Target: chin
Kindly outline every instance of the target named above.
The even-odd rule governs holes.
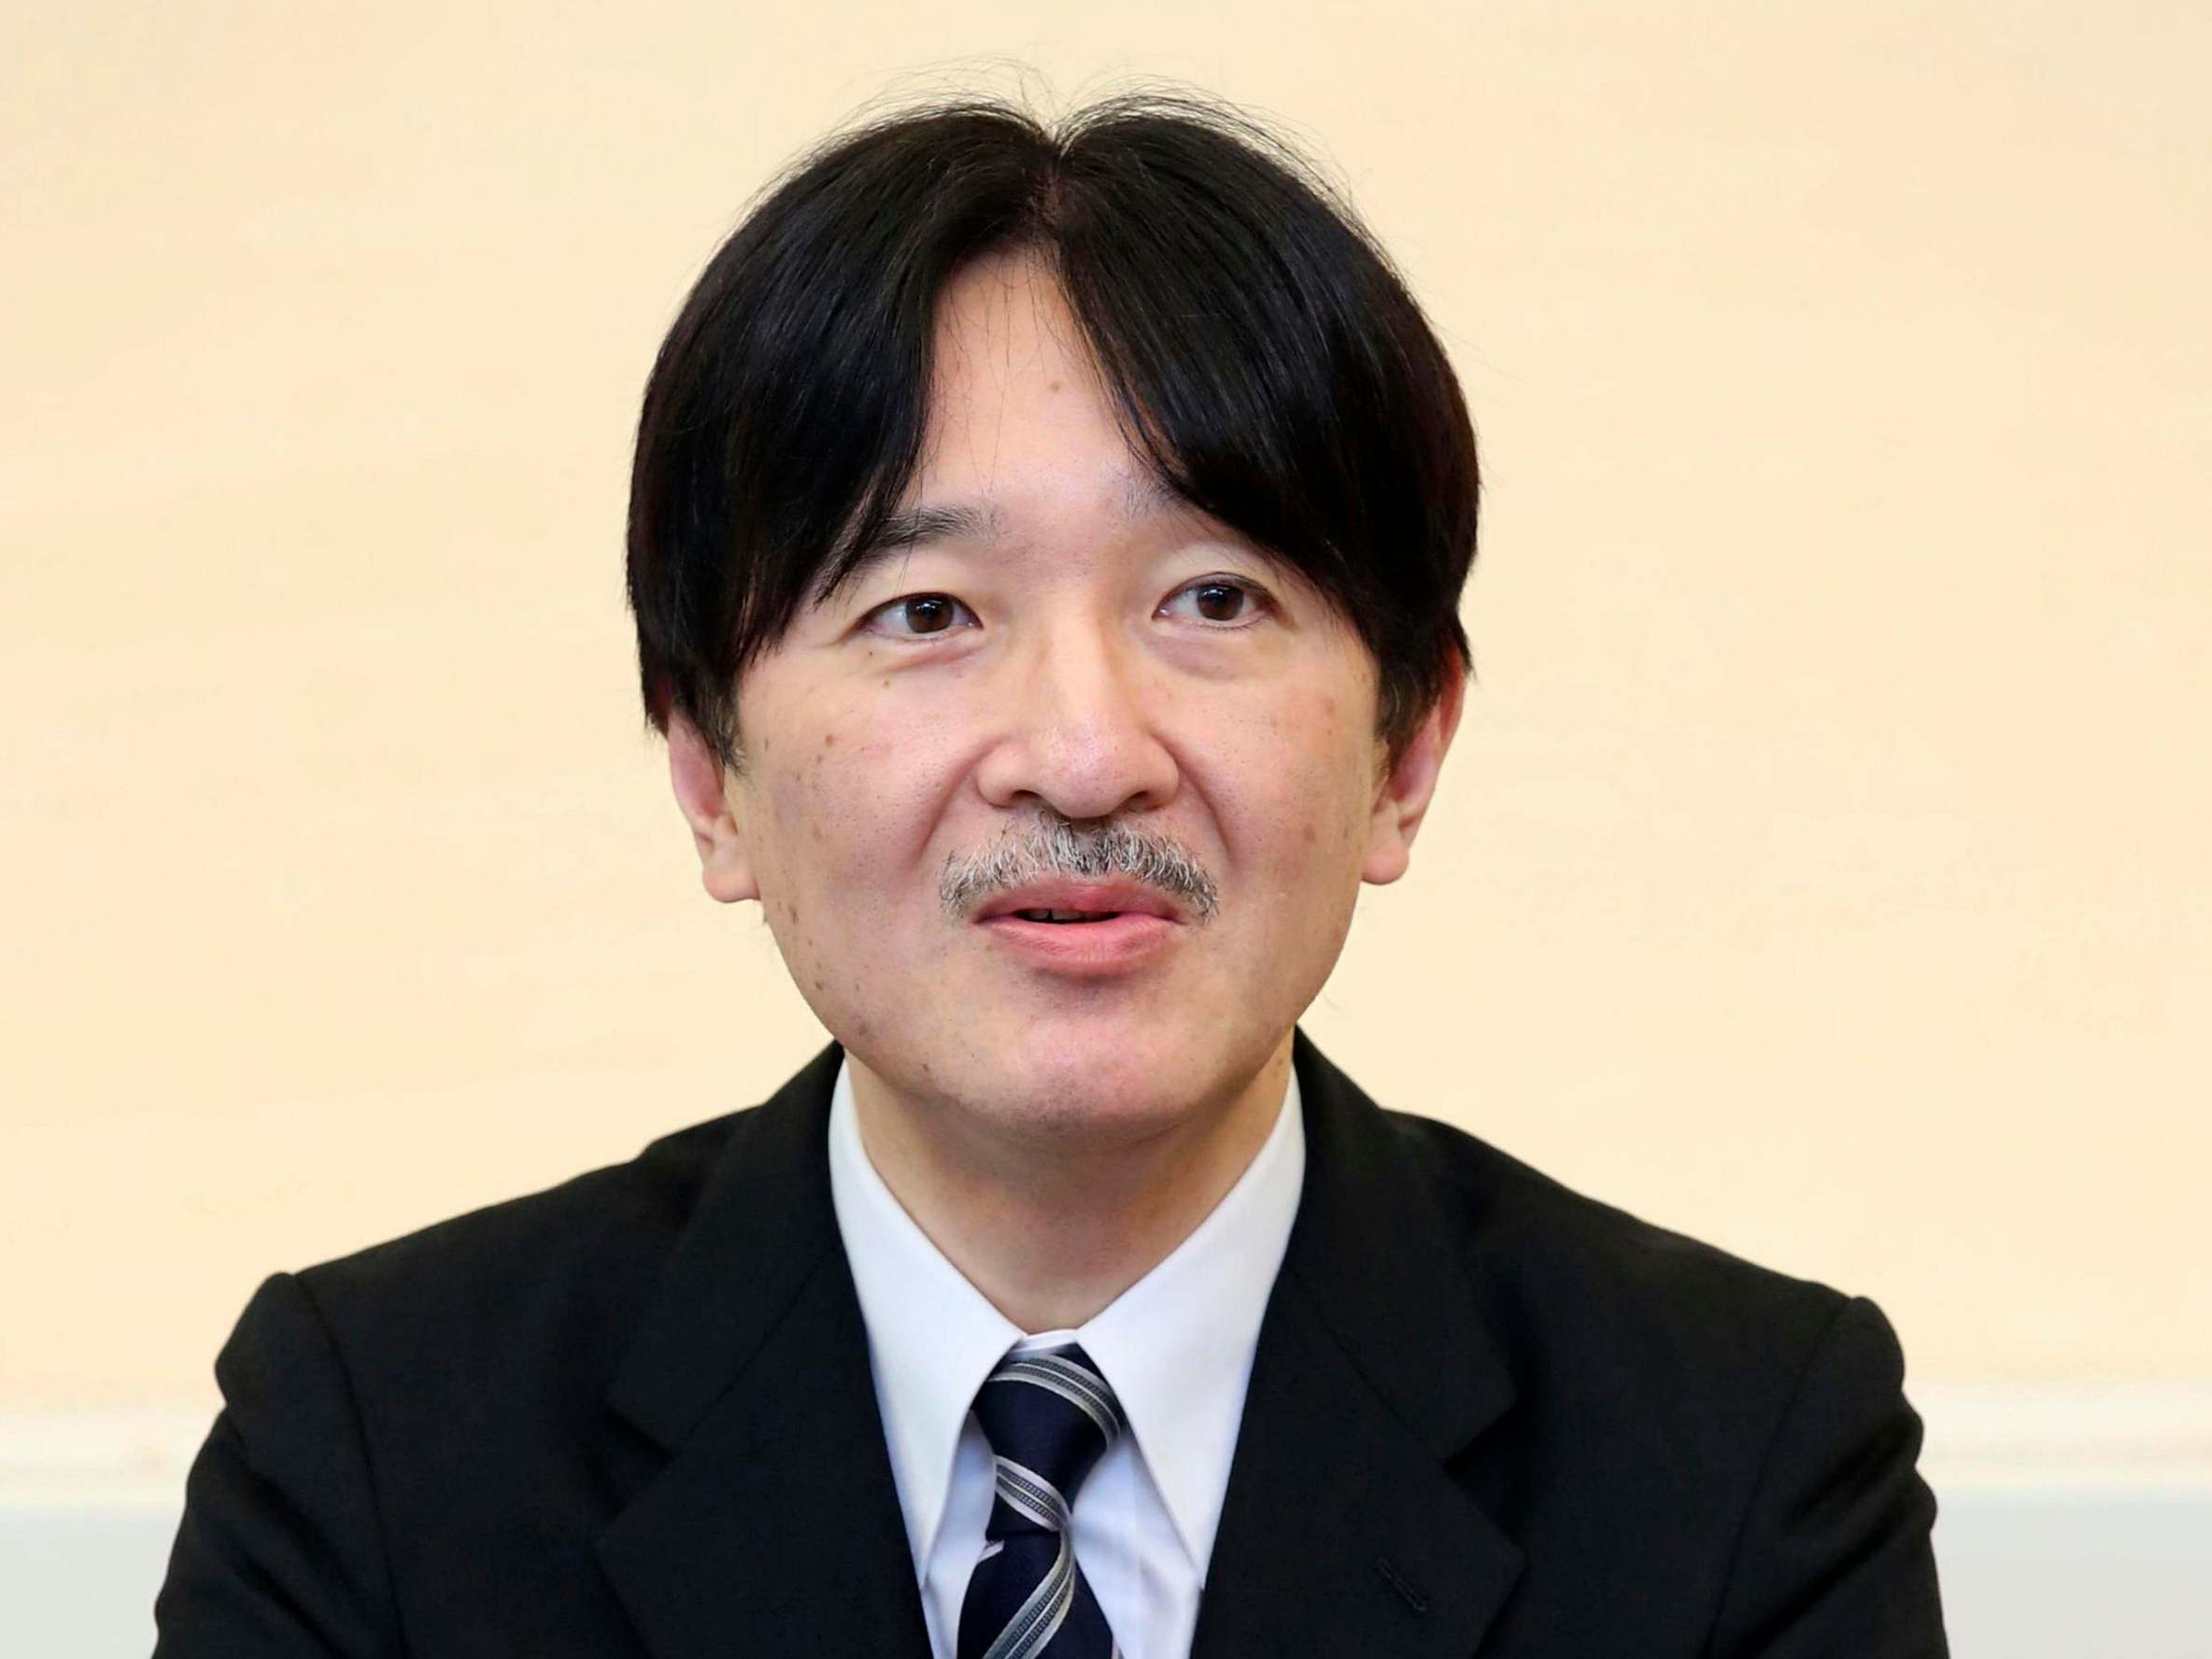
[[[824,1022],[875,1072],[900,1093],[1008,1127],[1055,1134],[1100,1133],[1133,1138],[1166,1129],[1227,1103],[1268,1061],[1282,1036],[1245,1005],[1233,1017],[1202,991],[1183,996],[1177,1009],[1114,1007],[1105,1001],[1036,1009],[991,1006],[988,1017],[946,1021],[943,1006],[977,1008],[978,1000],[957,993],[927,1009],[904,1005],[895,1017]]]
[[[1164,1043],[1133,1045],[1123,1040],[1032,1046],[975,1079],[974,1102],[994,1101],[999,1112],[1039,1129],[1073,1134],[1141,1135],[1165,1129],[1187,1120],[1241,1085],[1222,1049],[1209,1044],[1205,1052],[1209,1064],[1194,1064],[1188,1049]]]
[[[992,1115],[1011,1133],[1037,1141],[1104,1148],[1136,1143],[1190,1123],[1204,1106],[1186,1095],[1134,1097],[1125,1093],[1075,1096],[1053,1088],[1040,1092],[1008,1097]]]

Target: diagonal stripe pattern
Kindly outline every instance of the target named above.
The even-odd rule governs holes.
[[[1071,1344],[1051,1351],[1008,1354],[978,1391],[973,1411],[995,1456],[996,1488],[984,1556],[972,1571],[960,1611],[957,1659],[1119,1659],[1106,1619],[1074,1559],[1070,1518],[1078,1486],[1126,1425],[1113,1393],[1081,1347]]]

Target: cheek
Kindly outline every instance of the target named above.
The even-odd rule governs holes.
[[[1240,758],[1246,832],[1257,844],[1252,848],[1283,889],[1311,889],[1353,880],[1362,853],[1371,797],[1367,787],[1372,765],[1369,745],[1348,712],[1354,701],[1340,690],[1323,687],[1306,691],[1250,724],[1251,747]]]
[[[773,850],[762,858],[763,901],[779,929],[809,923],[847,931],[871,926],[866,917],[880,915],[887,888],[895,883],[911,888],[913,871],[893,850],[910,844],[920,831],[916,803],[927,799],[923,782],[902,759],[916,751],[879,730],[850,718],[812,727],[802,737],[788,737],[771,754],[763,754],[764,801]]]

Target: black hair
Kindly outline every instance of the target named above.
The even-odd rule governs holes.
[[[1049,262],[1111,390],[1134,452],[1172,492],[1280,558],[1314,584],[1355,629],[1378,665],[1378,730],[1392,762],[1470,651],[1456,609],[1476,549],[1479,478],[1474,435],[1455,375],[1407,287],[1356,216],[1290,147],[1241,111],[1183,92],[1115,94],[1048,125],[1012,103],[962,97],[882,118],[827,140],[787,170],[711,259],[660,348],[645,394],[630,497],[627,574],[647,720],[664,734],[672,709],[685,714],[726,767],[740,768],[735,690],[744,669],[879,535],[920,462],[939,295],[962,268],[989,254],[1029,250]]]

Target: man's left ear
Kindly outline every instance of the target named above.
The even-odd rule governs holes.
[[[1382,886],[1399,879],[1409,867],[1411,845],[1431,801],[1445,756],[1460,721],[1465,689],[1465,668],[1455,652],[1448,658],[1446,684],[1381,786],[1369,822],[1367,853],[1360,875],[1365,882]]]

